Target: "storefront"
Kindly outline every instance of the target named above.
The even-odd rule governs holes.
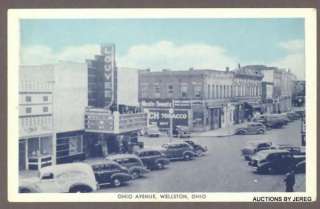
[[[218,108],[219,107],[215,108],[209,108],[209,122],[210,128],[211,130],[219,128],[221,128],[221,115],[223,115],[223,111],[222,108]]]
[[[53,164],[53,136],[51,135],[45,135],[41,136],[32,136],[27,138],[23,138],[19,140],[19,170],[37,170],[43,167],[48,166]]]
[[[84,157],[84,152],[83,139],[84,131],[73,131],[71,132],[57,133],[56,150],[56,156],[57,164],[61,163],[65,163],[84,160],[85,155]]]

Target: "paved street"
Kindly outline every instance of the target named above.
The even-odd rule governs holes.
[[[208,136],[204,137],[196,136],[191,139],[196,142],[207,146],[209,150],[208,154],[204,157],[198,158],[192,161],[180,161],[172,162],[166,170],[156,171],[151,172],[144,178],[132,181],[128,185],[117,188],[106,188],[97,192],[281,192],[285,190],[285,186],[283,181],[284,175],[260,175],[253,173],[253,170],[240,155],[240,149],[245,145],[247,141],[261,139],[266,139],[270,140],[274,143],[300,145],[300,120],[288,124],[285,128],[279,129],[273,129],[268,131],[263,135],[228,136],[222,137],[212,137]],[[140,138],[145,142],[145,146],[158,146],[168,141],[168,137],[162,137],[158,138]],[[305,174],[296,174],[296,191],[305,191]]]

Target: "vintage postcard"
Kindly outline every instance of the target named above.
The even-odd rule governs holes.
[[[316,200],[316,35],[316,11],[312,9],[13,9],[8,12],[8,197],[11,202],[232,202],[310,202]]]

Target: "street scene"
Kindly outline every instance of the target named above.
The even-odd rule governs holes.
[[[303,20],[216,20],[212,19],[198,20],[117,20],[27,20],[21,21],[22,44],[19,71],[19,134],[18,145],[19,193],[80,193],[95,192],[99,193],[174,192],[306,192],[306,148],[305,93]],[[238,35],[231,35],[226,38],[219,30],[227,32],[236,27],[243,39],[234,42]],[[261,43],[260,36],[253,32],[262,30],[274,36],[265,36],[266,44]],[[88,37],[79,36],[79,30],[97,31]],[[39,35],[47,30],[54,30],[45,36]],[[70,28],[68,35],[59,27]],[[177,39],[180,30],[195,34],[184,33]],[[254,44],[261,45],[257,48],[245,48]],[[294,53],[294,63],[287,61]],[[131,28],[129,37],[125,35],[127,28]],[[147,36],[140,33],[146,28]],[[267,53],[260,48],[268,48]],[[191,31],[190,26],[198,29]],[[194,37],[198,37],[198,41],[194,42]]]
[[[294,121],[284,128],[271,130],[263,135],[259,135],[241,136],[237,135],[217,137],[201,136],[196,136],[192,137],[193,142],[208,146],[208,152],[203,156],[190,161],[174,161],[166,169],[150,173],[144,178],[138,179],[129,183],[125,186],[116,188],[108,188],[97,191],[99,192],[193,192],[281,192],[285,191],[284,174],[267,175],[255,173],[255,169],[249,166],[242,156],[240,150],[245,146],[248,141],[257,140],[262,140],[271,141],[275,144],[292,144],[299,147],[301,143],[300,130],[300,121]],[[146,146],[160,146],[170,140],[166,136],[155,139],[147,137],[142,139]],[[305,174],[297,174],[295,190],[301,192],[305,191]]]

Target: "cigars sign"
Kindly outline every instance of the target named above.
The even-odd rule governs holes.
[[[108,44],[110,45],[103,45],[101,48],[101,53],[104,57],[104,88],[105,106],[107,107],[111,107],[114,102],[114,95],[115,89],[114,91],[114,86],[115,78],[114,80],[115,66],[115,46],[112,44]]]

